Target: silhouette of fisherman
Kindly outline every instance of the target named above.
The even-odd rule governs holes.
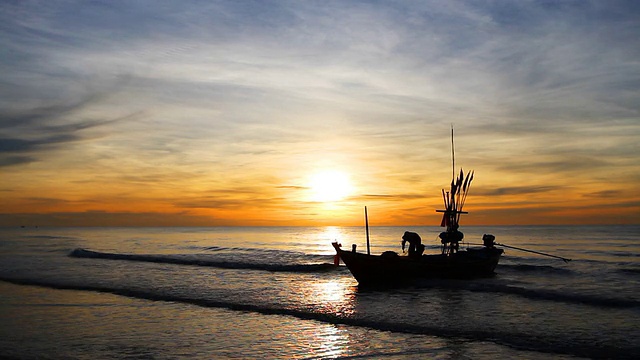
[[[457,252],[459,248],[459,244],[464,238],[464,234],[458,230],[458,225],[456,224],[449,230],[445,232],[440,233],[439,238],[440,236],[441,242],[445,246],[450,243],[450,253]],[[443,247],[443,253],[445,251]]]
[[[424,252],[425,246],[421,244],[421,239],[418,234],[413,232],[406,231],[402,237],[402,250],[405,251],[405,245],[408,241],[409,245],[408,250],[408,256],[414,258],[419,258],[422,254]]]

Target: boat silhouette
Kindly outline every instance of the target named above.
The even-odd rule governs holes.
[[[331,244],[336,251],[336,264],[341,259],[361,286],[372,285],[391,285],[400,284],[416,278],[470,278],[485,277],[493,275],[500,258],[504,250],[496,247],[495,238],[492,234],[484,234],[480,247],[468,247],[461,249],[459,244],[464,240],[464,235],[459,229],[460,216],[467,213],[463,209],[474,175],[473,170],[465,174],[462,169],[456,176],[455,165],[455,156],[452,127],[452,153],[453,173],[449,191],[442,190],[444,205],[444,210],[435,210],[443,214],[441,225],[447,229],[439,234],[441,252],[433,254],[424,254],[424,246],[419,235],[410,231],[405,232],[402,238],[402,250],[405,251],[405,243],[409,245],[407,251],[401,254],[389,250],[379,255],[370,255],[368,228],[368,220],[365,206],[365,221],[367,229],[367,253],[358,253],[354,244],[350,252],[342,249],[341,244],[335,242]]]

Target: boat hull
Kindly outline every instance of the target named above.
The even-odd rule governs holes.
[[[339,244],[333,243],[336,252],[361,286],[376,285],[392,285],[404,283],[413,279],[422,278],[470,278],[485,277],[493,275],[503,250],[493,247],[462,250],[452,255],[423,255],[417,258],[413,258],[391,254],[375,255],[370,255],[342,250]]]

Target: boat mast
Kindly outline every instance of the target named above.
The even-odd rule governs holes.
[[[367,250],[367,254],[370,255],[370,246],[369,229],[368,216],[367,212],[367,208],[366,205],[364,209],[365,211],[365,217],[366,235],[366,240]]]
[[[462,211],[474,173],[471,171],[465,175],[462,169],[456,178],[455,158],[454,129],[452,124],[451,129],[452,176],[450,191],[445,193],[442,189],[444,201],[445,210],[437,210],[435,211],[444,213],[441,226],[446,227],[446,231],[440,234],[442,241],[442,254],[451,254],[458,251],[459,242],[463,240],[463,234],[458,230],[460,217],[461,214],[467,214],[467,212]]]
[[[455,157],[454,138],[454,131],[453,124],[451,124],[451,141],[452,161],[452,182],[455,177]]]

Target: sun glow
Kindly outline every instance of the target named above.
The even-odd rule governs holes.
[[[348,175],[340,171],[331,170],[316,173],[311,178],[309,185],[311,192],[311,200],[321,202],[330,202],[342,200],[351,194],[352,188]]]

